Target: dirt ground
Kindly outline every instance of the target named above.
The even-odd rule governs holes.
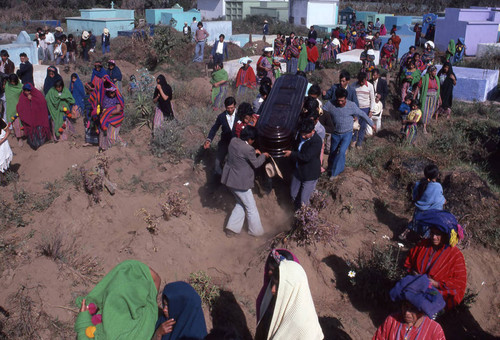
[[[256,200],[266,234],[258,238],[251,237],[244,231],[239,237],[227,239],[222,230],[234,204],[233,196],[222,186],[215,187],[210,182],[211,162],[195,164],[190,159],[174,165],[152,156],[148,149],[150,133],[147,129],[135,130],[123,136],[128,143],[126,148],[116,147],[105,152],[109,165],[109,178],[119,186],[114,196],[103,192],[101,202],[93,205],[84,190],[75,188],[69,175],[82,166],[88,169],[95,165],[96,147],[83,147],[83,127],[80,119],[76,125],[78,133],[71,141],[46,144],[35,152],[26,145],[19,147],[12,138],[10,142],[14,153],[13,166],[18,167],[19,180],[2,189],[1,200],[11,201],[14,193],[24,190],[32,195],[47,194],[46,183],[58,183],[58,196],[48,208],[41,212],[34,210],[24,217],[31,222],[26,227],[4,226],[0,236],[2,251],[11,243],[9,261],[0,261],[0,306],[10,317],[3,313],[0,320],[4,323],[22,316],[14,298],[19,292],[27,291],[37,311],[46,313],[50,328],[59,330],[60,339],[74,339],[71,328],[76,316],[75,298],[90,291],[94,286],[92,274],[84,275],[66,260],[55,261],[40,254],[39,246],[55,235],[62,235],[64,244],[91,263],[93,258],[98,260],[103,274],[125,259],[137,259],[154,268],[162,278],[162,283],[188,279],[191,272],[204,271],[223,289],[224,304],[211,311],[204,307],[209,330],[221,313],[231,318],[247,339],[255,332],[255,300],[262,284],[264,261],[274,236],[290,228],[293,214],[285,183],[277,182],[271,194],[265,195],[256,190]],[[328,220],[339,227],[334,243],[300,247],[292,243],[287,245],[298,257],[307,274],[312,294],[326,339],[369,339],[386,316],[383,306],[358,305],[350,292],[339,288],[346,283],[349,264],[356,259],[360,251],[395,242],[385,239],[384,235],[392,236],[412,216],[405,207],[405,198],[394,188],[388,185],[389,178],[374,178],[364,172],[347,169],[336,184],[321,182],[318,187],[332,194],[324,214]],[[465,329],[455,330],[451,339],[486,339],[500,336],[499,255],[494,251],[475,244],[463,249],[468,271],[468,287],[478,293],[477,300],[472,306]],[[181,192],[189,205],[188,214],[168,221],[162,220],[160,206],[164,202],[166,192]],[[140,209],[145,209],[157,222],[158,235],[151,235]],[[122,70],[126,74],[134,72],[136,67],[123,63]],[[49,339],[49,331],[41,329],[37,334],[41,339]],[[383,138],[375,137],[375,142],[384,143]],[[197,80],[201,87],[206,85],[203,80]]]

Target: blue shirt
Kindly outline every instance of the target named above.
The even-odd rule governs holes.
[[[445,198],[443,194],[443,190],[440,183],[431,181],[428,184],[425,191],[420,199],[417,201],[415,203],[416,208],[420,210],[432,210],[430,209],[442,210],[445,202]],[[415,200],[418,193],[418,188],[420,184],[420,181],[418,181],[415,186],[413,190],[413,199]]]
[[[409,106],[410,105],[407,105],[404,101],[400,106],[398,110],[399,111],[401,115],[408,115],[411,110]]]

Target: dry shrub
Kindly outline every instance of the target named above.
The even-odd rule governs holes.
[[[198,271],[190,274],[189,280],[189,284],[193,287],[200,297],[202,301],[206,306],[211,307],[215,301],[220,295],[221,288],[216,285],[212,283],[212,279],[206,272],[202,271]]]
[[[141,215],[142,215],[143,219],[147,226],[146,228],[151,234],[156,235],[158,232],[158,222],[159,218],[149,213],[145,208],[142,208],[136,212],[136,216]]]
[[[296,241],[299,246],[314,244],[319,242],[330,243],[334,240],[338,227],[330,223],[323,218],[320,213],[327,205],[327,195],[317,192],[315,192],[311,197],[309,205],[302,205],[296,212],[294,226],[289,235],[288,238],[294,241]]]
[[[80,247],[78,246],[76,238],[71,238],[61,232],[43,234],[41,240],[38,244],[37,247],[39,254],[55,261],[60,267],[60,269],[68,271],[76,279],[86,284],[89,283],[96,283],[102,275],[102,271],[101,260],[97,257],[81,253]]]
[[[97,164],[94,168],[88,170],[83,167],[80,167],[80,172],[85,192],[89,195],[89,199],[90,203],[96,203],[100,202],[101,198],[100,194],[104,189],[104,184],[105,178],[108,174],[109,166],[109,162],[107,158],[104,154],[100,153],[95,156]]]
[[[161,204],[161,210],[163,214],[163,218],[168,221],[172,216],[176,217],[180,217],[182,215],[186,215],[188,211],[188,205],[187,201],[183,199],[181,193],[177,192],[167,192],[165,203]]]
[[[74,336],[73,326],[72,323],[61,321],[52,317],[46,313],[48,306],[44,306],[39,290],[42,286],[29,287],[21,285],[16,293],[10,295],[8,302],[11,307],[8,311],[2,310],[2,314],[5,318],[0,319],[0,339],[24,340],[27,339],[43,339],[47,336],[52,339],[69,339]]]

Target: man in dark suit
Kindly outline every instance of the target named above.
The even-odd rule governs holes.
[[[224,40],[225,38],[224,34],[219,35],[219,40],[215,42],[213,46],[211,51],[211,55],[215,64],[219,63],[223,63],[224,59],[228,60],[228,53],[227,44]]]
[[[220,176],[222,173],[222,164],[224,161],[228,151],[228,147],[231,140],[235,135],[236,105],[236,101],[234,97],[227,97],[224,102],[226,110],[217,116],[217,118],[214,124],[210,130],[206,140],[203,146],[206,149],[210,148],[212,141],[221,126],[221,136],[218,145],[215,163],[215,173]]]
[[[379,70],[376,68],[372,70],[372,78],[370,82],[374,85],[375,95],[379,94],[381,97],[380,101],[381,101],[385,109],[385,101],[389,92],[388,86],[386,80],[381,78]]]
[[[27,84],[29,83],[33,85],[34,85],[33,74],[33,67],[31,63],[29,61],[28,55],[24,52],[20,54],[20,61],[21,61],[17,75],[21,80],[22,84]]]
[[[317,40],[317,32],[314,27],[315,26],[310,26],[310,29],[308,33],[308,39],[312,39]]]
[[[230,237],[240,233],[244,223],[246,214],[248,222],[248,231],[251,236],[261,236],[264,232],[252,191],[254,184],[254,177],[255,169],[263,165],[265,161],[265,159],[269,157],[269,153],[262,153],[258,150],[254,149],[252,145],[256,139],[257,135],[257,131],[255,127],[247,126],[241,131],[240,138],[234,137],[229,144],[227,162],[224,167],[221,180],[233,193],[236,199],[236,204],[227,223],[225,231],[226,235]]]
[[[15,67],[14,63],[9,59],[9,53],[5,50],[1,50],[0,53],[1,60],[0,61],[0,72],[9,75],[14,73]]]
[[[315,125],[314,121],[310,119],[305,119],[300,127],[297,151],[285,150],[285,157],[290,157],[295,163],[295,169],[292,178],[290,191],[294,204],[297,209],[303,204],[308,205],[312,194],[314,190],[321,173],[321,163],[320,158],[322,147],[322,139],[316,134],[314,129]]]

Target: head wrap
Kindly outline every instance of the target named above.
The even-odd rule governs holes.
[[[112,64],[115,65],[115,60],[111,59],[109,61],[108,59],[108,64]]]
[[[312,44],[316,44],[316,40],[312,38],[311,38],[307,40],[309,41],[308,42]]]
[[[166,285],[163,291],[163,300],[168,301],[168,308],[169,318],[173,318],[176,322],[171,333],[166,334],[162,336],[161,340],[186,339],[202,339],[207,335],[207,331],[200,297],[191,285],[185,282],[178,281]],[[166,316],[162,313],[156,324],[156,330],[161,324],[167,320]]]
[[[26,83],[28,84],[24,84],[22,88],[23,90],[30,91],[32,90],[32,87],[30,83]]]
[[[427,41],[425,44],[425,47],[429,46],[433,49],[435,48],[435,44],[431,41]]]
[[[246,56],[247,57],[243,57],[239,59],[239,63],[242,64],[246,64],[253,61],[252,60],[250,57]]]
[[[431,318],[446,306],[446,304],[442,296],[436,288],[431,285],[428,277],[425,273],[424,275],[409,275],[400,280],[390,292],[389,294],[392,301],[407,301],[420,311],[422,312]]]
[[[464,238],[463,229],[458,223],[454,215],[449,212],[442,210],[428,210],[420,213],[415,216],[415,222],[429,227],[437,229],[449,237],[448,245],[452,247],[456,246],[460,240]],[[429,73],[431,68],[436,66],[434,66],[429,67]]]
[[[264,52],[273,52],[273,47],[265,47],[264,50]]]

